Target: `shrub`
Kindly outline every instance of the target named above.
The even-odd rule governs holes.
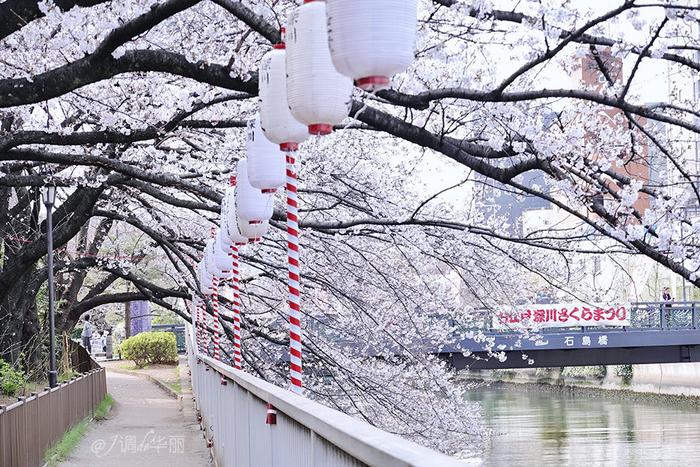
[[[616,372],[617,376],[621,377],[624,385],[629,385],[632,379],[633,375],[633,366],[628,364],[626,365],[618,365],[616,368]]]
[[[176,338],[174,334],[169,332],[145,332],[125,340],[121,343],[120,350],[122,358],[133,360],[137,367],[143,367],[147,364],[162,363],[173,363],[177,361],[177,349]]]
[[[584,379],[602,379],[606,376],[607,368],[603,365],[598,365],[594,366],[587,366],[565,367],[562,371],[562,376],[567,377],[572,377]]]
[[[5,395],[12,397],[16,395],[19,390],[24,387],[26,380],[24,373],[13,368],[6,362],[0,359],[0,392]]]

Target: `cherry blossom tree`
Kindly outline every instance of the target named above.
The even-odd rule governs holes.
[[[545,285],[565,295],[586,296],[574,277],[571,265],[590,255],[613,254],[642,256],[698,285],[698,223],[691,214],[700,203],[696,146],[699,114],[694,86],[700,66],[697,4],[681,0],[657,2],[511,1],[424,0],[420,5],[416,61],[409,71],[394,78],[392,89],[373,93],[356,90],[349,119],[329,137],[311,139],[302,146],[302,238],[307,388],[310,396],[383,427],[453,453],[484,434],[476,407],[463,403],[451,371],[437,358],[424,355],[419,342],[441,342],[474,321],[473,309],[530,298]],[[48,182],[62,188],[54,217],[60,329],[69,331],[83,313],[104,304],[147,299],[189,318],[185,302],[197,289],[191,264],[199,258],[210,227],[216,224],[225,181],[244,152],[242,127],[256,111],[258,59],[280,38],[279,31],[295,2],[165,0],[159,3],[129,0],[6,0],[0,4],[0,231],[3,252],[0,277],[0,352],[5,359],[39,361],[42,315],[35,302],[47,276],[45,223],[39,193]],[[285,385],[283,357],[286,347],[284,211],[279,201],[269,239],[244,249],[244,365],[259,376]],[[505,217],[484,207],[504,194],[519,203],[538,198],[567,216],[567,227],[512,228]],[[356,348],[372,349],[372,359],[357,355]],[[231,335],[231,319],[223,313],[224,332]]]

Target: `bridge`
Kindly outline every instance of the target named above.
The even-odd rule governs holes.
[[[636,302],[629,304],[626,326],[576,326],[551,328],[543,327],[537,330],[505,325],[494,326],[495,314],[492,310],[476,310],[472,315],[468,326],[445,318],[444,326],[453,329],[452,337],[440,342],[427,340],[414,342],[408,350],[388,340],[381,348],[365,345],[352,339],[335,337],[336,343],[359,358],[393,356],[427,354],[436,355],[448,362],[455,369],[507,369],[572,366],[694,362],[700,361],[700,302]],[[324,324],[318,320],[307,325],[317,332],[323,332]],[[283,360],[288,362],[288,356],[280,351]],[[535,306],[545,308],[546,304]]]
[[[700,318],[700,302],[640,302],[632,304],[629,318],[630,326],[546,328],[535,331],[512,329],[494,329],[492,314],[482,310],[481,326],[459,329],[452,341],[440,346],[434,346],[426,351],[446,359],[455,369],[503,369],[622,364],[700,362],[700,330],[697,323]],[[470,336],[465,338],[457,337],[463,334]]]

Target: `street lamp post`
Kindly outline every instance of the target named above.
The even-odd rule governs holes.
[[[680,223],[680,230],[681,242],[683,242],[683,225],[687,218],[687,208],[684,206],[682,209],[683,214],[683,218]],[[682,279],[682,297],[684,304],[687,300],[686,291],[686,283],[685,276],[683,276]],[[683,261],[682,265],[685,265],[685,261]]]
[[[47,211],[47,244],[48,262],[47,266],[48,272],[48,278],[49,308],[48,312],[49,320],[49,336],[50,340],[49,345],[49,387],[54,388],[57,384],[57,377],[55,347],[55,330],[54,307],[54,285],[53,256],[53,232],[52,213],[55,202],[56,187],[52,185],[47,185],[42,193],[42,199]]]

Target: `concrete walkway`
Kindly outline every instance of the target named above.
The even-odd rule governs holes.
[[[209,453],[191,407],[191,396],[185,395],[181,401],[175,400],[146,378],[112,372],[107,370],[107,390],[113,397],[115,402],[105,421],[93,423],[69,459],[61,465],[65,467],[136,466],[159,467],[188,467],[211,466]],[[189,378],[182,378],[187,368],[180,366],[184,393],[188,394]]]

